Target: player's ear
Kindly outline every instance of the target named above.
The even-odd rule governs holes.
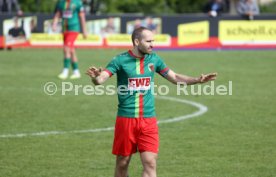
[[[137,39],[134,40],[135,46],[138,46],[139,42],[139,40]]]

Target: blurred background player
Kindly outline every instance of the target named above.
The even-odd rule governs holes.
[[[59,0],[56,5],[55,16],[54,14],[53,24],[52,29],[53,27],[53,31],[56,31],[59,18],[62,18],[63,39],[64,43],[64,67],[62,73],[57,76],[61,79],[65,79],[69,76],[69,71],[70,63],[72,64],[73,72],[73,73],[70,77],[70,79],[77,79],[81,77],[81,75],[78,68],[78,60],[76,54],[74,43],[82,27],[83,35],[85,39],[87,37],[87,33],[85,25],[85,17],[84,8],[81,0]],[[81,27],[80,29],[80,25],[81,23]]]

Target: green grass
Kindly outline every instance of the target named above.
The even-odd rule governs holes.
[[[170,96],[193,101],[203,104],[208,107],[208,112],[199,117],[179,122],[159,125],[160,137],[160,150],[158,162],[158,177],[276,177],[276,113],[275,109],[276,101],[276,84],[275,79],[276,51],[185,51],[163,52],[159,51],[158,54],[163,57],[168,66],[177,72],[189,75],[196,76],[202,73],[217,71],[219,75],[215,85],[228,84],[228,80],[233,82],[233,96],[227,96],[194,96],[176,95],[176,87],[158,76],[156,78],[156,84],[167,84],[170,88]],[[61,89],[61,81],[56,78],[62,67],[62,54],[61,49],[18,49],[11,51],[0,51],[0,135],[38,132],[84,130],[114,126],[117,101],[116,96],[87,96],[82,93],[76,97],[72,92],[62,96],[60,90],[53,96],[46,95],[43,91],[43,85],[50,81],[55,82]],[[111,153],[113,138],[113,131],[93,133],[70,133],[59,135],[37,136],[30,136],[19,138],[0,138],[0,177],[107,177],[113,176],[115,158]],[[82,74],[90,65],[103,66],[115,55],[124,50],[110,50],[78,49]],[[197,109],[189,105],[157,99],[156,107],[159,120],[188,114],[193,112]],[[139,155],[135,154],[132,159],[129,171],[131,177],[141,176],[141,167]],[[90,84],[90,79],[84,75],[80,80],[73,81],[74,84],[85,85]],[[112,77],[106,84],[115,84],[116,77]]]

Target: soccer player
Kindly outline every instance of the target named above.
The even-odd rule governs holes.
[[[70,79],[77,79],[81,77],[81,75],[78,68],[78,61],[75,49],[74,43],[80,31],[80,23],[82,28],[84,38],[87,38],[87,33],[85,25],[85,17],[84,8],[81,0],[59,0],[56,5],[56,10],[53,21],[53,26],[52,24],[53,31],[57,31],[58,18],[62,18],[63,39],[64,45],[64,67],[62,72],[58,77],[61,79],[65,79],[69,76],[69,71],[70,63],[72,64],[73,72],[73,73],[70,77]]]
[[[199,77],[191,77],[175,73],[173,70],[169,69],[163,61],[157,54],[152,52],[154,37],[152,31],[144,27],[139,27],[133,31],[132,36],[133,49],[114,57],[104,70],[95,67],[91,67],[87,70],[87,74],[91,77],[93,83],[96,85],[102,84],[113,75],[117,73],[117,78],[118,96],[119,102],[115,128],[113,148],[112,152],[116,157],[115,177],[128,177],[128,167],[132,154],[138,150],[140,152],[140,156],[143,167],[142,177],[156,177],[156,162],[159,144],[158,129],[154,104],[154,97],[151,91],[152,88],[150,83],[153,82],[155,71],[171,82],[175,84],[179,82],[189,84],[204,83],[215,79],[217,74],[216,73],[208,74],[203,74]]]

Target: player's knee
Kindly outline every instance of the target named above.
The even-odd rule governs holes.
[[[128,163],[122,162],[121,162],[117,164],[117,168],[120,170],[124,170],[128,168]]]
[[[122,169],[127,169],[128,167],[129,161],[130,163],[130,158],[126,157],[118,157],[117,160],[117,164],[116,162],[117,168]]]
[[[143,164],[144,168],[149,169],[156,169],[156,158],[146,158],[148,159],[144,159]]]
[[[70,49],[70,53],[74,54],[75,52],[75,51],[74,47],[70,47],[69,51]]]
[[[70,54],[70,48],[67,46],[65,46],[64,49],[63,49],[66,54]]]

